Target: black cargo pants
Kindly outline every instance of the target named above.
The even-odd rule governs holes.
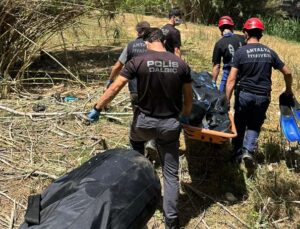
[[[163,185],[164,189],[163,206],[165,217],[169,219],[176,219],[178,216],[177,206],[179,190],[179,180],[178,176],[179,162],[179,137],[181,129],[178,118],[161,118],[151,117],[137,111],[134,116],[130,132],[130,142],[133,149],[136,150],[142,154],[144,154],[144,145],[147,140],[155,139],[160,156],[162,165],[163,175]]]

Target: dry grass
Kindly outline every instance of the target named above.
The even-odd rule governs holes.
[[[272,100],[260,138],[258,159],[260,163],[256,178],[250,181],[239,168],[229,162],[229,147],[217,146],[191,141],[189,153],[181,157],[180,179],[182,183],[179,204],[182,225],[186,228],[246,228],[240,221],[246,223],[251,228],[295,228],[299,227],[299,202],[300,191],[299,182],[299,157],[291,153],[288,146],[280,134],[278,110],[278,96],[284,89],[283,77],[274,71]],[[59,176],[81,164],[97,152],[105,149],[100,139],[105,139],[109,148],[128,146],[128,129],[130,118],[121,117],[123,124],[117,124],[102,118],[99,123],[85,126],[77,116],[57,117],[48,120],[43,118],[39,120],[16,116],[0,110],[1,117],[0,136],[0,228],[7,228],[14,219],[14,229],[22,222],[28,194],[40,192],[52,181],[51,177]],[[104,60],[94,61],[78,59],[80,52],[71,60],[75,66],[81,66],[94,74],[103,74],[103,78],[107,77],[107,68],[103,73],[103,69],[114,62],[126,42],[135,37],[134,26],[138,20],[147,20],[154,26],[161,26],[166,23],[167,19],[148,16],[123,14],[114,21],[101,22],[102,28],[95,17],[83,18],[78,25],[65,31],[62,36],[57,33],[47,44],[47,50],[55,52],[65,49],[69,55],[71,51],[95,50],[93,54],[103,51],[103,47],[112,48],[114,55],[105,53]],[[13,93],[9,100],[1,100],[2,104],[20,111],[31,111],[33,104],[40,103],[47,105],[46,112],[61,111],[88,111],[94,102],[88,102],[93,95],[98,96],[102,90],[98,82],[91,82],[86,90],[75,86],[70,87],[60,84],[56,85],[55,80],[50,88],[31,88],[31,92]],[[194,70],[211,71],[211,58],[213,45],[219,37],[219,30],[215,28],[188,23],[179,27],[182,33],[184,58]],[[281,39],[265,36],[261,41],[271,46],[287,63],[296,75],[300,65],[300,58],[297,54],[300,50],[300,44],[285,41]],[[128,110],[129,100],[121,101],[129,95],[126,89],[117,98],[112,111],[124,112]],[[72,103],[60,103],[50,96],[56,93],[64,95],[73,94],[83,99]],[[149,223],[150,228],[163,228],[161,211],[157,211]],[[112,37],[117,27],[120,31],[119,38]],[[233,194],[236,199],[232,201],[228,199],[228,193]],[[191,185],[197,189],[197,194],[186,186]],[[195,176],[189,176],[188,168],[192,169]],[[295,94],[299,98],[299,89]],[[183,143],[181,149],[185,152]],[[17,204],[14,210],[14,200]]]

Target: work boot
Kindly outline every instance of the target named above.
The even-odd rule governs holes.
[[[235,163],[240,164],[242,160],[241,155],[242,157],[242,149],[237,149],[239,150],[233,150],[231,154],[232,155],[231,157],[231,161]]]
[[[180,229],[179,221],[178,218],[171,219],[165,218],[165,229]]]
[[[239,157],[239,160],[243,167],[245,167],[245,168],[247,172],[247,177],[249,177],[253,176],[256,168],[256,164],[254,159],[253,157],[253,153],[244,148],[242,149],[242,153]]]

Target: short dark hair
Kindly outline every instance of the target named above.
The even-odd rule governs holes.
[[[150,28],[150,24],[146,21],[142,21],[138,23],[137,23],[136,27],[136,31],[140,34],[143,34],[145,30],[145,29]]]
[[[161,29],[156,27],[154,27],[146,29],[144,34],[143,36],[143,40],[146,41],[147,41],[151,43],[155,41],[159,41],[163,43],[165,39],[165,37]]]
[[[229,25],[225,24],[227,25],[223,25],[219,28],[222,32],[223,31],[226,29],[233,30],[234,26],[233,25]]]
[[[262,30],[260,29],[251,29],[247,30],[249,29],[244,29],[245,32],[246,30],[250,38],[251,37],[256,37],[259,41],[263,35],[262,32]]]
[[[169,12],[169,18],[174,17],[172,16],[177,16],[181,18],[183,15],[182,11],[178,8],[180,7],[176,7],[172,8]]]

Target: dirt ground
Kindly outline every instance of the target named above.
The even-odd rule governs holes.
[[[56,178],[77,167],[97,153],[111,148],[122,147],[128,148],[128,133],[132,112],[127,89],[123,90],[109,106],[110,116],[103,115],[98,123],[87,125],[83,117],[103,90],[103,84],[112,65],[120,53],[125,42],[134,37],[133,24],[140,19],[150,20],[153,25],[162,26],[166,19],[142,16],[125,15],[120,20],[124,22],[123,30],[128,32],[125,40],[110,46],[106,44],[93,44],[77,45],[67,33],[66,38],[74,45],[67,52],[60,49],[50,49],[51,45],[59,41],[49,41],[49,48],[56,57],[75,71],[77,69],[87,87],[56,79],[65,77],[64,73],[48,58],[39,60],[31,67],[36,77],[45,76],[45,72],[53,78],[42,81],[43,85],[38,85],[39,79],[29,81],[33,86],[12,90],[9,98],[0,100],[0,105],[13,111],[0,108],[0,228],[16,228],[22,223],[27,203],[27,197],[32,194],[40,193]],[[300,228],[300,216],[299,201],[300,191],[299,174],[300,168],[299,144],[287,144],[281,133],[279,123],[278,98],[284,87],[283,81],[279,73],[274,73],[272,100],[259,141],[259,149],[257,154],[258,168],[254,179],[247,178],[243,170],[230,161],[230,144],[218,145],[190,140],[181,135],[180,178],[180,195],[179,199],[180,223],[183,228]],[[195,71],[211,71],[210,60],[212,47],[219,35],[217,29],[188,23],[179,27],[182,33],[184,58]],[[158,209],[148,224],[148,228],[164,228],[161,209]],[[299,44],[289,44],[279,39],[267,37],[265,42],[280,47],[285,45],[291,49],[291,53],[300,48]],[[33,105],[45,105],[45,112],[54,114],[47,116],[32,116]],[[65,96],[75,96],[78,100],[71,102],[63,102]],[[280,49],[280,53],[288,62],[292,58]],[[294,94],[300,99],[299,88]],[[161,167],[155,168],[161,177]],[[117,20],[113,25],[119,25]]]

